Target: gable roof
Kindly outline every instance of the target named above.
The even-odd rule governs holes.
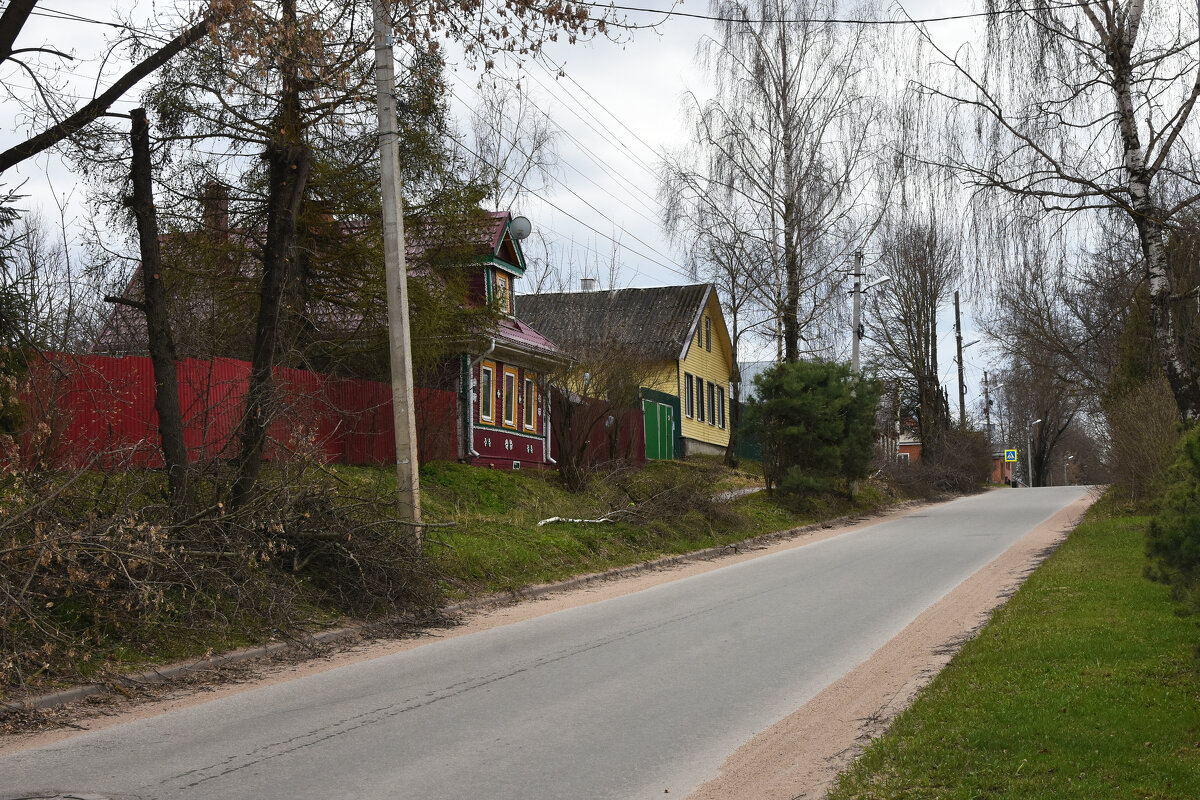
[[[712,291],[711,283],[690,285],[598,291],[521,295],[517,297],[517,316],[566,350],[600,343],[623,345],[650,360],[672,360],[680,358],[688,344]]]
[[[467,220],[458,219],[451,221],[433,218],[426,219],[406,220],[405,241],[405,252],[410,271],[428,258],[449,257],[456,261],[473,259],[500,267],[517,275],[524,274],[525,262],[519,242],[508,232],[513,217],[508,211],[498,212],[484,212],[477,217]]]

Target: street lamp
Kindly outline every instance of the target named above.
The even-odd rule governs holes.
[[[1027,466],[1028,484],[1031,489],[1033,487],[1032,466],[1032,449],[1031,445],[1032,431],[1033,427],[1044,421],[1040,418],[1031,423],[1027,431]]]
[[[1073,455],[1069,455],[1064,458],[1064,479],[1063,481],[1064,485],[1068,485],[1068,466],[1070,461],[1074,460],[1075,456]]]

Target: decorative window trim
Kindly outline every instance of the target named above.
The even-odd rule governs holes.
[[[537,417],[536,410],[538,395],[535,377],[526,371],[524,376],[523,387],[523,426],[526,431],[537,432]]]
[[[694,375],[684,372],[685,384],[684,392],[685,402],[685,413],[688,418],[694,418],[695,411],[694,398]]]
[[[506,366],[503,369],[503,381],[501,389],[501,398],[502,422],[503,426],[515,430],[517,429],[517,401],[518,371],[514,368]],[[511,375],[513,382],[511,396],[512,404],[511,409],[513,415],[509,417],[509,394],[508,379]]]
[[[495,379],[496,367],[495,362],[483,361],[480,366],[479,389],[479,418],[481,423],[495,424],[495,406],[496,384]],[[485,370],[489,376],[489,391],[483,392],[483,377]],[[488,411],[485,415],[485,406]]]
[[[710,381],[707,384],[709,409],[708,422],[711,426],[715,426],[717,413],[716,402],[716,395],[715,393],[716,387],[714,383]]]
[[[701,377],[696,376],[696,395],[697,399],[696,410],[696,419],[700,422],[705,422],[705,416],[704,381]]]
[[[512,293],[512,277],[505,272],[499,269],[494,269],[494,295],[501,312],[507,315],[512,315],[513,302]]]

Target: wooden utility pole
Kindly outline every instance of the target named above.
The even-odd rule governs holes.
[[[990,419],[990,408],[991,402],[987,371],[984,371],[983,376],[984,403],[985,419],[987,438],[989,449],[994,447],[993,441],[991,420]]]
[[[419,548],[421,541],[421,521],[418,465],[412,383],[411,345],[409,335],[409,310],[404,245],[403,210],[398,162],[398,122],[396,105],[391,26],[382,0],[373,0],[377,98],[386,284],[398,486],[398,503],[402,518],[413,524],[414,538]]]
[[[863,271],[862,273],[863,254],[860,250],[854,254],[853,291],[853,325],[852,348],[852,372],[856,377],[860,371],[860,341],[862,337],[861,308],[862,285]]]
[[[966,430],[964,370],[963,357],[963,340],[960,313],[959,291],[955,291],[954,296],[956,341],[957,345],[958,381],[960,413],[960,429]]]

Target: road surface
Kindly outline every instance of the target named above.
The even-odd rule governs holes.
[[[867,657],[952,588],[994,559],[1035,526],[1085,493],[1082,487],[997,491],[920,509],[907,516],[631,594],[472,634],[94,732],[0,758],[0,799],[69,790],[103,797],[235,800],[378,798],[517,800],[682,797],[712,775],[735,749],[794,710]]]

